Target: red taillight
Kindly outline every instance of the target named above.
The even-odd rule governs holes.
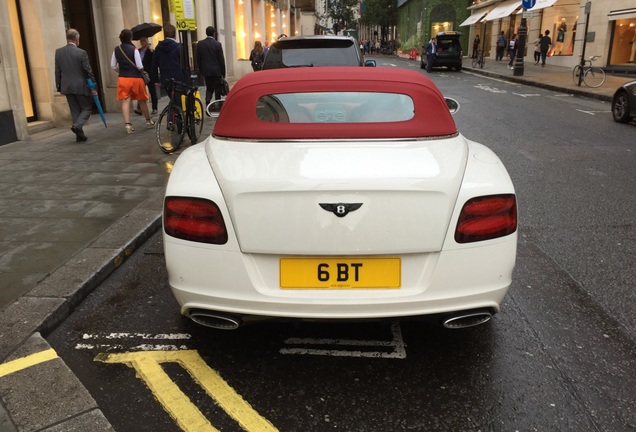
[[[467,243],[492,239],[508,235],[516,231],[517,223],[516,196],[512,194],[485,196],[471,199],[464,205],[459,218],[455,235],[455,240],[459,243]]]
[[[228,239],[228,235],[221,212],[217,205],[213,202],[205,199],[184,197],[166,197],[164,205],[164,229],[166,234],[178,238],[198,242],[216,244],[225,244]]]

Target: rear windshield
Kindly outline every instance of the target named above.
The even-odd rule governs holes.
[[[263,96],[258,99],[256,107],[256,114],[260,121],[278,123],[356,123],[379,122],[396,122],[410,120],[414,115],[414,103],[410,96],[402,94],[371,92],[314,92],[310,93],[300,93],[272,94]]]
[[[347,40],[311,39],[306,40],[280,41],[269,49],[265,60],[264,69],[292,67],[331,66],[360,66],[360,58],[357,52],[357,48],[352,40]]]
[[[461,50],[460,41],[456,38],[438,38],[437,43],[439,52],[455,53],[459,53]]]

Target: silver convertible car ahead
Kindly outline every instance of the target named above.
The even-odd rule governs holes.
[[[517,247],[517,216],[516,195],[508,173],[497,156],[485,146],[466,139],[457,130],[446,101],[433,82],[418,72],[389,68],[327,67],[271,70],[248,74],[237,82],[223,103],[212,135],[207,140],[184,151],[176,161],[167,186],[163,213],[164,247],[170,285],[184,315],[201,324],[227,330],[261,318],[328,320],[433,317],[451,329],[484,323],[497,312],[511,282]]]

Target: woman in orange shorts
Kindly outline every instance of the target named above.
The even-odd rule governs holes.
[[[121,107],[127,133],[134,133],[135,130],[130,122],[130,112],[131,100],[138,100],[140,108],[146,120],[146,127],[151,128],[156,124],[150,117],[147,102],[149,98],[146,89],[146,85],[140,71],[143,69],[140,54],[136,48],[132,43],[132,31],[128,29],[123,29],[119,37],[122,44],[115,48],[111,59],[111,67],[119,73],[117,92],[117,100],[121,100],[122,104]]]

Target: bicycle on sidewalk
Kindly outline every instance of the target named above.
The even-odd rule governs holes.
[[[592,56],[587,60],[583,60],[581,64],[574,66],[573,71],[573,80],[576,85],[580,86],[582,81],[587,87],[596,88],[600,86],[604,83],[606,78],[604,70],[597,66],[593,66],[593,61],[595,61],[601,56]]]
[[[194,86],[189,86],[181,82],[172,79],[166,84],[166,88],[169,98],[169,103],[162,111],[156,124],[156,135],[158,144],[162,151],[166,153],[171,153],[176,151],[181,146],[186,132],[192,143],[195,145],[201,134],[203,128],[204,112],[202,102],[198,96],[198,87]]]
[[[472,60],[472,67],[475,68],[478,66],[483,69],[485,62],[483,51],[479,50],[476,55]]]

